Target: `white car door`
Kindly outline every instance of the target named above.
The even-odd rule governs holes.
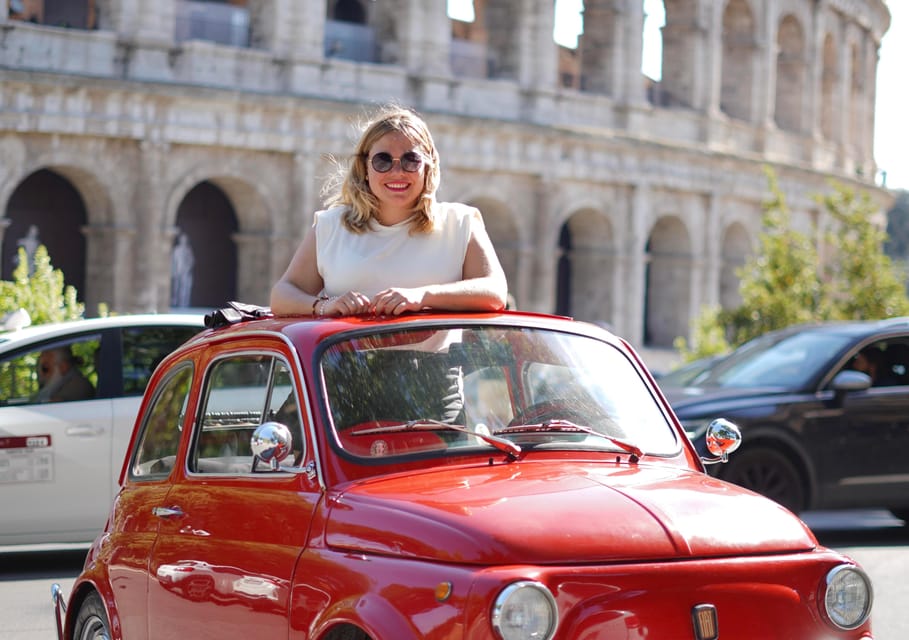
[[[111,440],[112,428],[112,399],[91,399],[78,401],[0,407],[0,514],[0,544],[66,543],[91,541],[104,526],[112,496]]]

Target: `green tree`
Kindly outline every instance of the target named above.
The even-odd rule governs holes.
[[[790,211],[772,170],[767,169],[770,195],[763,205],[763,230],[759,239],[759,251],[736,272],[740,279],[741,305],[734,309],[705,308],[693,324],[691,345],[682,337],[675,344],[684,360],[722,353],[766,332],[800,323],[844,319],[876,319],[909,313],[909,300],[899,275],[883,249],[888,234],[872,222],[876,211],[867,194],[857,197],[853,191],[834,183],[832,193],[818,199],[829,215],[832,224],[824,233],[825,256],[823,262],[811,237],[792,228]]]
[[[65,285],[63,271],[53,268],[46,246],[41,245],[35,250],[30,274],[27,254],[23,248],[19,249],[18,256],[19,260],[11,281],[0,281],[0,316],[21,308],[28,312],[33,324],[39,324],[80,319],[84,313],[84,305],[77,300],[77,293],[74,287]]]
[[[833,225],[826,233],[827,244],[835,248],[835,258],[824,263],[823,273],[829,289],[830,318],[847,320],[876,319],[909,314],[909,304],[903,283],[889,256],[884,251],[888,233],[872,222],[876,211],[867,193],[857,196],[854,191],[835,183],[833,192],[819,199],[832,219]]]

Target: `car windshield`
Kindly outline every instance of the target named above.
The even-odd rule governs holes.
[[[780,340],[754,344],[749,343],[731,354],[719,364],[705,377],[697,382],[699,386],[740,388],[759,387],[802,388],[818,375],[820,369],[824,366],[851,341],[850,337],[836,334],[808,331],[789,335]]]
[[[593,338],[549,330],[494,326],[469,326],[386,332],[341,341],[330,346],[321,356],[324,396],[336,441],[348,453],[367,457],[436,453],[461,453],[470,448],[510,451],[510,443],[518,444],[517,450],[574,448],[670,455],[680,448],[670,424],[637,370],[617,347]],[[534,424],[540,428],[516,428]],[[509,441],[505,447],[496,439]]]

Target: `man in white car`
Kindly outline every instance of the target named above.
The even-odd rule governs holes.
[[[37,402],[53,402],[82,400],[94,397],[95,390],[90,381],[86,379],[78,367],[77,360],[69,348],[64,346],[46,350],[41,353],[38,360],[37,371],[39,390],[33,399]]]

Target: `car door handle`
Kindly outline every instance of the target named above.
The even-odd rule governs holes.
[[[103,435],[105,430],[103,426],[88,424],[84,424],[82,425],[78,425],[67,427],[64,433],[68,436],[79,437],[93,437]]]
[[[184,516],[184,512],[178,507],[154,507],[152,510],[153,515],[166,519]]]

